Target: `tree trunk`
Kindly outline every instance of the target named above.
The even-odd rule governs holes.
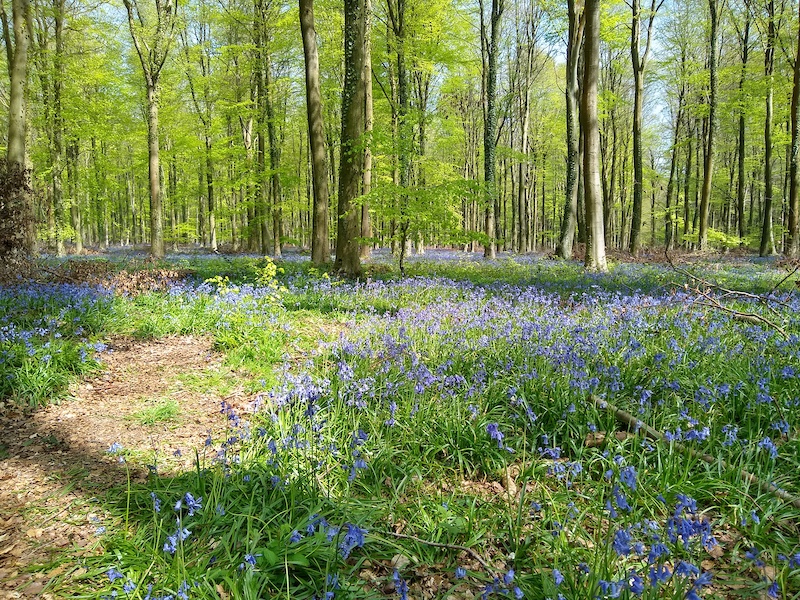
[[[565,199],[561,232],[557,252],[558,256],[564,259],[571,259],[577,221],[578,203],[578,185],[579,167],[578,160],[579,148],[579,117],[578,113],[579,103],[578,65],[584,25],[582,15],[577,15],[576,0],[569,0],[568,4],[569,18],[569,32],[567,52],[566,79],[566,88],[565,92],[566,108],[567,165]]]
[[[359,238],[361,230],[361,213],[355,203],[361,192],[363,183],[364,153],[362,144],[365,131],[365,92],[366,84],[364,76],[365,43],[369,33],[366,29],[366,11],[365,0],[344,0],[344,54],[345,76],[342,98],[342,126],[339,188],[337,242],[335,267],[353,278],[361,274]]]
[[[742,105],[739,112],[738,129],[738,168],[736,209],[737,223],[737,231],[743,245],[745,234],[746,236],[744,207],[746,184],[745,160],[746,152],[746,115],[744,105],[744,87],[746,79],[746,71],[749,53],[750,12],[746,10],[746,21],[740,38],[742,64],[739,85],[739,94]]]
[[[163,230],[159,160],[159,93],[158,84],[154,82],[148,82],[147,91],[148,117],[148,136],[150,205],[151,255],[155,258],[163,258],[165,254],[163,234]]]
[[[766,85],[764,139],[764,210],[759,255],[764,256],[775,253],[772,223],[773,177],[772,168],[773,106],[773,95],[774,83],[773,79],[774,67],[775,38],[776,34],[775,27],[775,11],[774,0],[768,0],[766,4],[768,17],[766,46],[765,51],[765,69]]]
[[[708,217],[711,198],[714,163],[715,141],[717,126],[717,86],[717,31],[718,27],[717,0],[708,0],[710,12],[710,49],[709,62],[710,80],[709,101],[708,132],[706,142],[702,191],[699,206],[698,250],[704,251],[708,249]]]
[[[265,79],[265,104],[268,136],[269,142],[270,169],[271,173],[270,182],[270,193],[272,201],[272,221],[273,225],[272,232],[273,236],[272,247],[274,258],[281,258],[282,254],[283,221],[282,204],[282,188],[279,174],[281,154],[281,143],[277,132],[273,100],[272,69],[270,55],[265,48],[265,63],[264,67]]]
[[[316,266],[330,261],[330,247],[328,227],[329,194],[328,187],[328,168],[326,155],[318,54],[314,21],[313,0],[299,0],[300,8],[300,24],[304,50],[306,83],[307,116],[310,142],[314,200],[313,213],[312,261]]]
[[[787,254],[796,258],[800,252],[800,229],[799,225],[800,201],[800,176],[798,172],[798,155],[800,151],[800,124],[798,120],[798,104],[800,104],[800,24],[798,27],[796,56],[793,71],[793,83],[790,114],[791,126],[791,138],[789,151],[790,157],[790,180],[789,185],[790,189],[789,212],[789,242],[787,248]],[[800,13],[797,20],[800,23]]]
[[[371,65],[372,61],[371,42],[369,35],[365,41],[364,71],[365,91],[365,131],[368,137],[365,149],[364,162],[363,187],[362,192],[365,197],[371,190],[372,168],[372,153],[371,149],[373,125],[373,90]],[[361,207],[361,237],[368,239],[372,237],[372,227],[368,203],[364,200]],[[371,0],[365,0],[366,22],[365,29],[369,32],[371,28],[372,10]],[[365,260],[369,259],[371,251],[371,242],[367,241],[360,246],[360,259]]]
[[[598,114],[598,87],[600,32],[600,0],[585,0],[584,70],[580,112],[581,125],[584,138],[584,192],[586,211],[587,233],[587,243],[585,259],[585,265],[588,270],[607,272],[603,219],[603,200],[601,188],[600,169]]]
[[[484,233],[487,238],[484,249],[484,257],[488,259],[495,259],[496,253],[495,219],[496,179],[496,154],[497,120],[496,97],[498,47],[501,30],[501,19],[505,4],[504,0],[491,0],[491,10],[489,31],[487,31],[483,6],[483,0],[480,1],[481,18],[481,34],[484,67],[485,93],[484,146],[485,222]]]

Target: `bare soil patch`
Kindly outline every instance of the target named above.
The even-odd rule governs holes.
[[[71,399],[31,413],[0,411],[0,598],[48,597],[44,587],[56,573],[29,573],[31,566],[46,564],[56,552],[71,549],[83,554],[97,552],[100,541],[97,535],[105,516],[96,498],[113,487],[125,484],[129,474],[134,481],[144,481],[152,464],[160,473],[175,472],[192,466],[196,450],[202,454],[208,435],[216,439],[224,433],[228,419],[219,411],[223,399],[241,411],[251,400],[217,353],[213,352],[210,339],[188,336],[145,341],[122,339],[112,342],[104,355],[105,371],[94,378],[74,385]],[[189,376],[208,377],[232,378],[225,398],[213,390],[198,390],[183,381]],[[148,423],[139,416],[143,409],[163,401],[179,408],[171,418]],[[115,442],[125,448],[126,465],[107,450]]]

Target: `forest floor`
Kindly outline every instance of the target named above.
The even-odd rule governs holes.
[[[800,598],[800,510],[741,478],[742,468],[800,498],[796,470],[800,462],[800,311],[795,264],[729,254],[714,261],[681,254],[672,265],[615,261],[609,275],[587,274],[579,263],[542,256],[507,257],[490,264],[473,255],[435,249],[409,262],[410,277],[397,277],[385,252],[376,256],[365,281],[348,281],[289,258],[277,267],[268,258],[182,256],[156,265],[127,254],[121,259],[43,261],[41,278],[0,288],[0,598],[232,599],[274,597],[342,599],[524,597],[536,600],[628,597],[718,600]],[[673,441],[661,443],[627,427],[593,398],[605,398]],[[720,459],[709,465],[697,451]]]
[[[49,596],[41,591],[59,570],[31,573],[31,566],[49,563],[54,553],[69,548],[92,553],[103,516],[97,497],[127,481],[144,482],[148,475],[147,468],[122,464],[106,450],[117,443],[164,474],[193,467],[195,452],[203,454],[206,437],[223,435],[228,421],[219,408],[223,400],[242,410],[248,400],[240,390],[224,398],[193,386],[191,382],[226,369],[212,349],[210,338],[179,336],[145,341],[118,339],[111,342],[103,359],[105,370],[93,378],[74,384],[67,399],[31,413],[0,411],[0,599]],[[175,400],[180,407],[180,415],[161,414],[151,410],[165,399]]]

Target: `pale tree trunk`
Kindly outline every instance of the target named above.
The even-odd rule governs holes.
[[[703,183],[699,206],[698,250],[705,251],[708,247],[708,216],[711,197],[715,147],[715,139],[718,125],[716,116],[718,99],[717,94],[717,58],[718,0],[709,0],[710,18],[710,48],[709,63],[710,79],[709,102],[708,129],[704,164]]]
[[[746,233],[745,228],[745,217],[744,210],[746,179],[745,163],[746,141],[746,115],[744,106],[739,109],[738,132],[738,153],[737,194],[736,207],[737,223],[738,227],[737,231],[742,243]],[[749,36],[751,23],[749,10],[747,10],[744,27],[739,36],[742,63],[738,90],[743,105],[744,103],[744,90],[749,52]]]
[[[486,21],[483,0],[480,0],[481,22],[481,37],[484,71],[485,110],[484,129],[484,150],[485,220],[484,233],[487,239],[484,250],[484,257],[493,260],[496,256],[495,219],[496,203],[496,159],[497,125],[496,91],[497,79],[497,62],[501,29],[501,20],[505,5],[505,0],[491,0],[491,11],[488,28]]]
[[[366,85],[364,74],[365,43],[369,33],[366,28],[366,11],[365,0],[344,0],[344,54],[345,76],[342,99],[342,129],[338,211],[337,246],[335,266],[349,276],[355,277],[361,274],[359,239],[361,228],[361,213],[355,202],[361,193],[363,183],[364,153],[362,144],[365,131],[365,91]]]
[[[797,48],[793,69],[793,82],[790,117],[791,123],[791,139],[789,151],[790,159],[790,184],[789,219],[789,242],[787,246],[787,254],[796,258],[800,252],[800,229],[799,225],[800,199],[800,176],[798,172],[798,155],[800,151],[800,124],[798,120],[798,104],[800,104],[800,25],[798,25]],[[797,20],[800,24],[800,13]]]
[[[675,183],[678,157],[678,145],[680,138],[680,129],[683,116],[683,108],[685,92],[685,86],[682,86],[679,93],[677,111],[673,133],[673,140],[671,152],[670,172],[666,191],[665,230],[665,246],[666,250],[672,250],[674,241],[673,234],[672,200],[675,187]],[[685,52],[682,57],[685,62]]]
[[[580,95],[578,76],[578,65],[584,25],[583,14],[578,12],[577,0],[568,0],[569,20],[569,33],[567,50],[566,83],[565,95],[566,107],[567,168],[565,198],[561,232],[556,254],[564,259],[571,259],[572,257],[577,221],[578,204],[579,150],[579,110]]]
[[[326,154],[318,53],[314,21],[313,0],[299,0],[300,10],[300,24],[304,50],[306,84],[307,118],[308,123],[313,185],[313,208],[312,261],[316,266],[330,261],[330,250],[328,218],[329,206],[328,169]]]
[[[585,12],[584,68],[580,115],[582,131],[584,138],[584,155],[583,166],[587,237],[585,265],[588,270],[606,272],[607,268],[605,248],[603,214],[603,200],[600,176],[599,134],[598,123],[598,91],[600,28],[600,0],[586,0]]]
[[[632,14],[631,53],[634,81],[633,147],[634,175],[633,200],[629,250],[632,254],[638,255],[641,245],[642,212],[643,202],[643,150],[642,145],[644,76],[651,44],[654,19],[664,0],[657,4],[655,0],[651,0],[646,37],[644,53],[640,55],[640,35],[642,18],[640,0],[631,0]]]
[[[130,32],[142,67],[146,85],[148,115],[147,119],[148,133],[151,245],[151,255],[155,258],[163,258],[165,251],[164,247],[159,158],[159,77],[169,52],[176,23],[178,5],[177,0],[169,0],[165,3],[160,0],[155,1],[154,23],[149,27],[145,27],[146,19],[138,4],[138,0],[123,0],[127,13]]]
[[[764,210],[759,255],[764,256],[776,253],[775,248],[772,223],[773,177],[772,170],[773,120],[774,58],[776,33],[775,28],[775,9],[774,0],[767,0],[766,5],[768,18],[764,69],[766,82],[764,138]]]
[[[364,73],[365,89],[365,130],[368,140],[365,150],[364,161],[363,186],[362,192],[365,197],[371,190],[372,168],[371,136],[373,129],[373,91],[371,65],[372,61],[371,44],[370,35],[365,41]],[[361,238],[372,238],[372,228],[368,203],[364,199],[361,209]],[[368,32],[371,28],[372,10],[371,0],[365,0],[366,20],[365,28]],[[371,242],[366,242],[361,245],[360,256],[363,261],[369,259],[371,252]]]
[[[404,274],[404,263],[406,256],[410,254],[412,245],[408,235],[410,224],[410,216],[408,212],[408,191],[410,186],[411,164],[411,125],[408,119],[410,104],[410,99],[405,49],[406,49],[405,36],[406,0],[390,0],[387,4],[391,29],[394,36],[394,49],[396,58],[397,78],[397,129],[398,163],[400,215],[399,224],[400,231],[399,248],[399,270]]]
[[[279,172],[281,155],[281,145],[276,126],[273,100],[272,67],[269,54],[267,50],[265,64],[265,103],[270,151],[270,168],[271,172],[270,187],[272,202],[273,243],[272,244],[274,257],[281,258],[282,254],[283,221],[282,202],[282,189]]]
[[[10,28],[4,7],[0,4],[0,15],[7,55],[10,82],[6,164],[0,166],[0,251],[0,266],[13,270],[22,266],[33,252],[34,241],[31,210],[31,192],[30,175],[26,163],[26,106],[25,91],[28,67],[28,52],[32,27],[28,0],[12,0],[12,27]]]
[[[148,113],[148,134],[150,207],[151,247],[151,255],[155,258],[163,258],[165,254],[163,233],[159,154],[159,91],[157,83],[148,83],[147,95]]]

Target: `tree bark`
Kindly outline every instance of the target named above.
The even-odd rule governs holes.
[[[644,76],[651,44],[653,24],[655,15],[662,4],[656,4],[656,0],[651,1],[644,53],[640,56],[640,35],[642,18],[640,0],[632,0],[631,6],[632,10],[631,41],[631,53],[634,81],[633,143],[634,180],[633,193],[633,202],[629,249],[634,256],[638,255],[641,245],[642,210],[643,204],[643,157],[642,138],[643,116]]]
[[[568,0],[569,22],[569,33],[567,51],[565,100],[566,104],[566,122],[567,164],[565,199],[561,231],[557,251],[559,257],[571,260],[577,222],[578,203],[579,151],[579,116],[578,111],[580,102],[578,76],[578,65],[584,25],[583,15],[578,13],[577,0]]]
[[[151,242],[151,255],[155,258],[164,258],[164,248],[159,159],[159,78],[170,49],[177,16],[178,0],[170,0],[166,3],[156,2],[155,23],[152,34],[145,36],[145,20],[136,0],[123,0],[126,8],[130,32],[142,67],[146,85],[147,99],[148,148],[149,156],[148,166],[149,170]]]
[[[798,25],[797,46],[796,55],[793,67],[793,83],[790,114],[791,126],[791,138],[789,151],[790,159],[790,170],[789,233],[788,254],[793,257],[797,257],[800,253],[800,229],[799,225],[800,207],[800,176],[798,172],[798,154],[800,154],[800,123],[798,119],[798,104],[800,104],[800,25]],[[798,14],[798,23],[800,23],[800,14]]]
[[[586,0],[585,15],[584,68],[580,116],[584,142],[584,191],[587,228],[587,243],[585,259],[585,265],[588,270],[606,272],[607,268],[605,249],[603,217],[603,201],[600,176],[600,168],[598,116],[598,89],[600,33],[600,0]]]
[[[495,259],[496,253],[495,219],[496,203],[496,160],[497,126],[496,91],[497,79],[497,63],[502,14],[505,6],[505,0],[491,0],[491,11],[488,30],[484,13],[483,0],[480,2],[481,18],[481,36],[483,56],[485,87],[484,151],[485,219],[484,233],[487,238],[484,249],[484,258]]]
[[[744,87],[746,79],[746,72],[749,55],[749,36],[751,23],[749,9],[746,14],[744,27],[740,35],[741,57],[742,61],[739,85],[739,93],[741,105],[739,110],[738,129],[738,166],[736,212],[737,218],[737,231],[743,245],[745,234],[746,236],[744,207],[746,184],[745,160],[746,154],[746,115],[744,105]]]
[[[718,125],[716,116],[718,99],[717,95],[718,81],[717,71],[718,19],[718,0],[708,0],[710,12],[710,47],[709,64],[710,78],[709,101],[708,130],[706,141],[702,191],[700,199],[698,215],[699,224],[698,237],[698,249],[704,251],[708,249],[708,217],[711,198],[716,134]]]
[[[365,42],[369,33],[366,29],[366,11],[365,0],[344,0],[344,55],[345,75],[342,98],[342,126],[339,189],[337,241],[335,267],[351,277],[360,276],[361,269],[358,237],[361,231],[361,213],[355,202],[361,193],[363,183],[364,153],[362,144],[365,131],[365,103],[364,52]]]
[[[330,261],[330,247],[328,225],[329,198],[328,179],[328,168],[326,155],[318,54],[313,11],[313,0],[299,0],[300,10],[300,23],[304,52],[305,65],[307,112],[313,183],[313,210],[312,261],[316,266]]]
[[[372,169],[372,153],[371,149],[373,125],[373,100],[371,39],[368,35],[365,41],[364,74],[365,86],[365,131],[368,137],[365,149],[364,162],[363,185],[362,193],[365,197],[371,192]],[[362,202],[361,211],[361,238],[372,238],[372,227],[368,203],[366,199]],[[371,0],[365,0],[366,20],[365,29],[371,31],[372,11],[372,5]],[[369,259],[371,251],[371,242],[367,241],[360,246],[360,259],[365,260]]]
[[[766,4],[768,20],[765,53],[764,71],[766,80],[764,135],[764,207],[759,255],[763,257],[775,253],[775,248],[772,224],[773,178],[772,168],[773,106],[774,75],[774,58],[776,33],[775,26],[775,9],[774,0],[767,0]]]

